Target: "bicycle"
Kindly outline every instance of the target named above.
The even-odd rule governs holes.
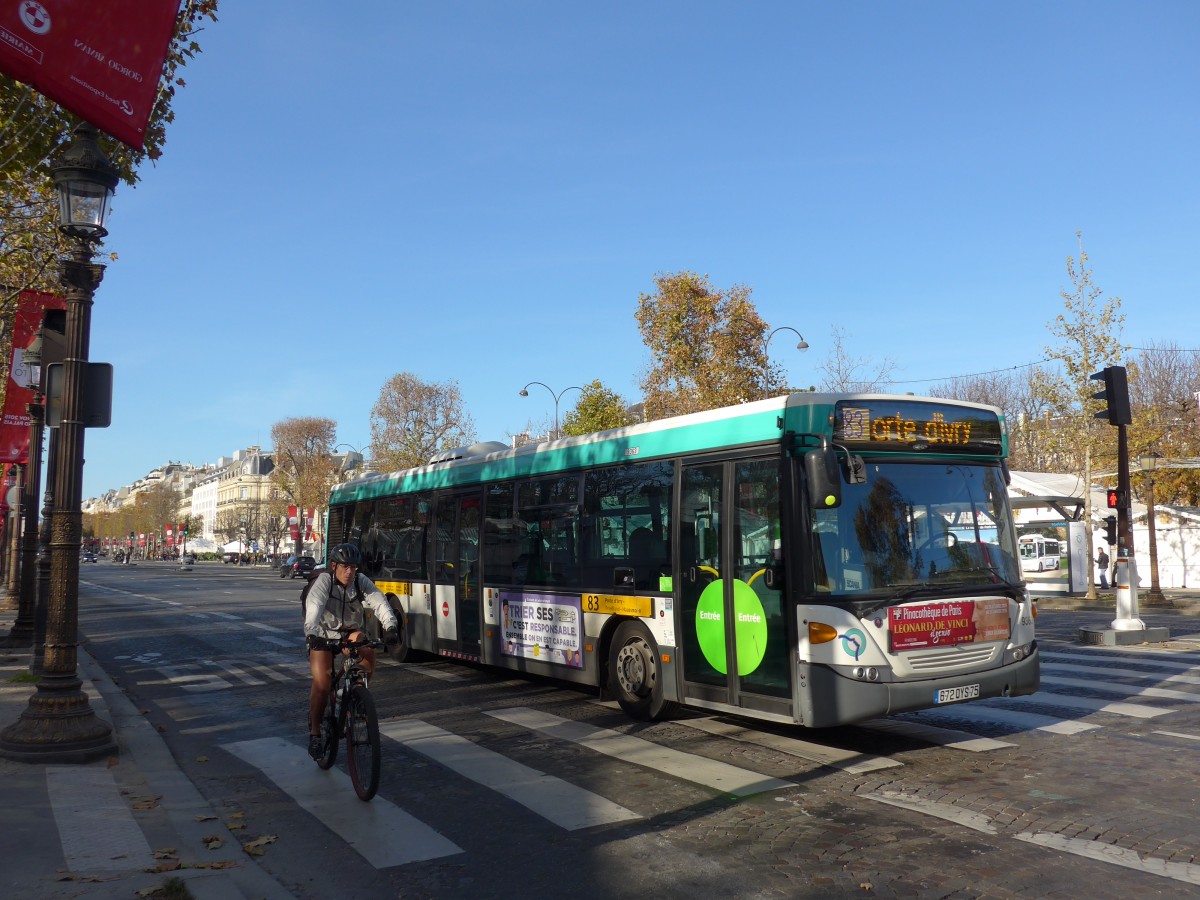
[[[348,770],[357,795],[363,801],[371,801],[377,790],[380,777],[380,741],[375,703],[368,687],[367,672],[358,655],[361,647],[384,648],[386,643],[365,638],[353,642],[344,637],[337,641],[313,642],[314,649],[327,650],[335,653],[330,693],[321,725],[323,752],[316,762],[321,769],[329,770],[337,759],[339,739],[344,736],[346,740]],[[350,651],[346,655],[340,654],[343,649]]]

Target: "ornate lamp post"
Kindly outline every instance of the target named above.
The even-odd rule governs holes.
[[[74,129],[72,141],[52,173],[59,194],[60,228],[75,243],[61,269],[66,290],[66,332],[63,377],[62,415],[50,529],[50,579],[42,679],[18,721],[0,732],[0,756],[39,762],[85,762],[117,752],[111,726],[96,716],[77,676],[78,584],[82,521],[81,505],[84,435],[83,382],[88,360],[92,297],[102,278],[104,267],[93,262],[94,244],[108,234],[103,224],[119,174],[97,145],[97,129],[84,122]]]
[[[1156,452],[1139,456],[1139,466],[1148,476],[1147,511],[1148,523],[1148,542],[1150,562],[1151,584],[1147,599],[1156,605],[1167,605],[1167,599],[1161,590],[1159,576],[1156,536],[1155,487],[1154,475],[1160,457]]]
[[[561,436],[559,432],[559,404],[562,397],[568,390],[578,390],[582,392],[583,388],[578,386],[570,386],[557,393],[547,385],[539,381],[531,381],[518,394],[522,397],[529,397],[527,389],[530,385],[539,385],[547,389],[554,399],[555,409],[555,425],[554,438],[556,439]]]

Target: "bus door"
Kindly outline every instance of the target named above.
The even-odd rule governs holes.
[[[437,623],[437,648],[477,658],[480,654],[480,576],[479,545],[481,500],[477,491],[466,494],[448,494],[437,497],[434,530],[435,592],[434,613]]]
[[[684,695],[693,702],[723,704],[791,717],[790,649],[795,640],[784,608],[782,586],[781,502],[778,458],[719,462],[684,466],[681,483],[680,530],[680,629]]]

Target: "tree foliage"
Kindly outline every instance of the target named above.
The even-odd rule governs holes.
[[[303,508],[323,509],[328,500],[331,488],[336,481],[337,468],[332,456],[332,449],[336,439],[336,421],[321,417],[297,417],[282,420],[272,425],[271,434],[274,447],[273,454],[275,466],[272,477],[282,496],[287,498],[288,503]]]
[[[727,289],[713,287],[706,275],[687,272],[655,275],[655,292],[639,296],[635,316],[641,337],[651,356],[641,380],[647,420],[702,411],[773,396],[786,390],[782,370],[768,360],[764,338],[769,326],[757,313],[748,287],[739,284]]]
[[[623,397],[604,386],[598,378],[584,386],[581,391],[577,404],[565,417],[562,429],[566,435],[583,435],[633,424],[634,420]]]
[[[372,463],[378,471],[392,471],[425,465],[435,453],[466,445],[475,440],[475,426],[472,418],[465,408],[457,382],[452,380],[441,383],[425,382],[408,371],[393,376],[382,386],[379,397],[371,411],[370,425],[372,437]]]

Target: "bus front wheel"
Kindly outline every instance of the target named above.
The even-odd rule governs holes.
[[[632,718],[644,721],[655,721],[668,717],[676,707],[675,703],[664,699],[662,677],[658,649],[648,629],[641,622],[629,620],[620,624],[614,636],[608,659],[609,683],[621,708]]]

